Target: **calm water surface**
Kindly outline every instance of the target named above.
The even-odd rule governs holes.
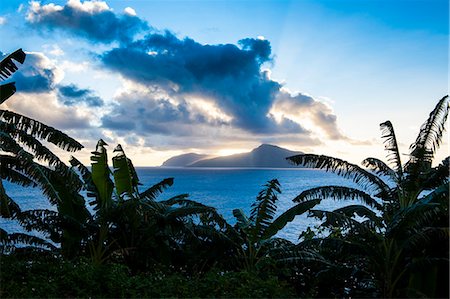
[[[161,194],[158,199],[163,200],[182,193],[188,193],[191,199],[214,207],[231,223],[236,223],[231,211],[236,208],[241,208],[247,215],[258,193],[266,182],[275,178],[279,180],[282,192],[279,197],[277,214],[280,214],[295,204],[291,200],[303,191],[315,187],[327,185],[343,185],[355,187],[353,183],[335,175],[318,170],[304,169],[261,169],[225,168],[176,168],[142,167],[136,169],[142,184],[140,188],[141,192],[165,178],[171,177],[175,178],[174,185]],[[5,182],[6,191],[20,206],[22,210],[33,209],[54,209],[42,195],[39,189],[25,188]],[[293,222],[287,225],[278,235],[295,242],[301,232],[309,226],[316,225],[318,221],[305,215],[295,217]],[[16,222],[0,218],[0,227],[10,232],[18,232],[22,230]],[[346,202],[337,202],[330,199],[324,201],[316,208],[330,210],[343,206]]]

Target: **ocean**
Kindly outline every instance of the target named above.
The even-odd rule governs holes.
[[[191,199],[216,208],[232,225],[236,222],[232,214],[232,209],[241,208],[248,216],[252,204],[265,183],[272,179],[278,179],[281,185],[281,193],[278,198],[277,211],[277,216],[294,205],[292,199],[305,190],[316,187],[328,185],[342,185],[352,187],[357,187],[354,183],[338,176],[321,170],[301,169],[222,168],[177,168],[155,167],[137,167],[137,172],[141,183],[140,192],[166,178],[174,177],[174,185],[166,190],[159,196],[157,200],[163,200],[179,194],[187,193]],[[19,204],[22,210],[33,209],[54,209],[38,188],[25,188],[4,181],[6,193]],[[318,225],[320,221],[306,215],[296,216],[293,222],[289,223],[277,236],[296,242],[301,232],[309,226]],[[23,232],[20,226],[14,221],[0,218],[0,227],[9,232]],[[348,202],[338,202],[328,198],[315,208],[326,210],[332,210],[350,203]]]

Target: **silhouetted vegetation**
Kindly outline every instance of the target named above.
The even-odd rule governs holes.
[[[306,154],[287,158],[293,163],[332,172],[355,182],[360,188],[325,186],[304,191],[292,200],[297,204],[275,217],[281,186],[276,179],[269,181],[257,196],[248,217],[242,210],[234,210],[236,225],[229,224],[214,208],[192,200],[185,193],[168,199],[158,199],[175,181],[169,177],[142,192],[135,168],[119,144],[113,151],[112,168],[108,165],[107,143],[100,139],[91,156],[91,169],[72,156],[69,167],[40,142],[50,142],[67,151],[77,151],[83,146],[62,132],[12,111],[0,110],[0,209],[2,217],[16,219],[25,230],[41,232],[43,238],[21,233],[8,233],[0,227],[1,272],[0,297],[386,297],[448,297],[449,237],[449,158],[432,168],[434,155],[441,142],[449,107],[448,96],[440,100],[422,127],[416,140],[411,146],[408,162],[403,165],[392,123],[381,123],[388,163],[375,158],[366,158],[361,167],[333,157]],[[23,186],[39,187],[56,210],[22,210],[6,192],[1,181],[6,180]],[[321,226],[297,232],[301,237],[298,244],[274,236],[298,215],[304,213],[322,220]],[[1,75],[8,78],[17,68],[13,60],[23,63],[26,55],[19,49],[1,62]],[[357,203],[331,211],[313,209],[321,200],[353,200]],[[3,84],[0,104],[15,92],[9,84],[5,93]]]

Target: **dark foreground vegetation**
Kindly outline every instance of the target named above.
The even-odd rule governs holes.
[[[266,183],[252,206],[250,216],[234,209],[236,224],[232,226],[213,208],[189,199],[186,193],[167,199],[160,194],[174,183],[169,177],[146,190],[139,190],[139,179],[131,161],[119,144],[113,151],[112,170],[108,164],[107,144],[101,139],[91,157],[91,169],[73,157],[68,167],[40,141],[52,143],[65,150],[75,152],[83,147],[80,143],[54,128],[10,111],[0,110],[0,212],[2,217],[15,219],[28,231],[39,231],[45,238],[0,230],[0,297],[385,297],[448,297],[449,265],[449,157],[433,168],[432,161],[441,141],[449,109],[448,96],[439,101],[412,144],[407,163],[402,163],[394,130],[390,122],[381,123],[388,163],[374,158],[365,159],[361,167],[333,157],[312,155],[299,155],[288,158],[292,163],[325,170],[347,178],[359,185],[358,189],[340,186],[325,186],[304,191],[293,199],[295,206],[275,217],[278,196],[281,187],[276,178]],[[40,188],[56,210],[22,210],[7,194],[1,180],[6,180],[20,185]],[[296,216],[304,213],[322,220],[321,225],[299,232],[298,244],[274,236]],[[25,54],[19,49],[1,61],[1,75],[6,78],[17,70],[15,62],[24,62]],[[314,209],[323,200],[345,200],[353,200],[354,204],[331,211]],[[0,85],[1,104],[15,92],[14,83]],[[87,205],[92,205],[94,213],[87,209]]]

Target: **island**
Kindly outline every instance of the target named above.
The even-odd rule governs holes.
[[[165,161],[161,166],[180,167],[232,167],[255,168],[298,168],[299,166],[294,165],[287,161],[286,158],[294,155],[303,154],[303,152],[298,151],[294,151],[274,145],[267,144],[263,144],[249,152],[219,157],[213,157],[206,155],[202,155],[193,153],[185,154],[173,157]]]

